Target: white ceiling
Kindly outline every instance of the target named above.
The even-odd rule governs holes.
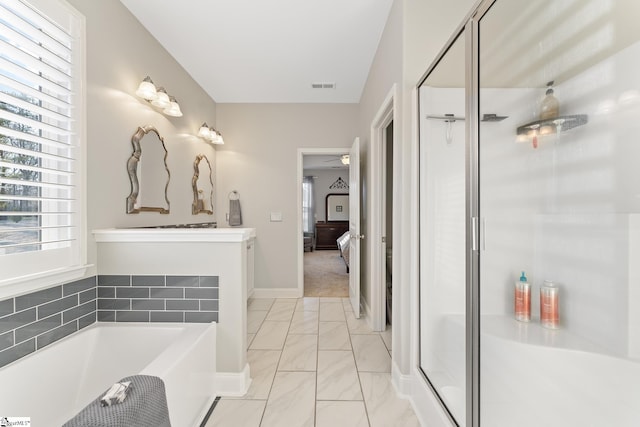
[[[142,24],[188,72],[217,103],[358,103],[392,4],[392,0],[207,0],[120,0]],[[335,89],[311,89],[311,83],[335,82]]]

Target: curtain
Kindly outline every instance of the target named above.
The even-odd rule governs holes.
[[[315,224],[315,212],[314,177],[312,176],[303,176],[302,193],[302,210],[303,228],[303,232],[313,233]]]

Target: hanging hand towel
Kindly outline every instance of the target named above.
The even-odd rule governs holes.
[[[242,219],[240,203],[239,198],[236,191],[232,193],[238,198],[232,199],[230,197],[229,216],[229,226],[242,226]]]

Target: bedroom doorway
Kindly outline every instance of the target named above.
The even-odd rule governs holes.
[[[348,148],[338,149],[299,149],[299,202],[300,228],[301,244],[299,249],[298,276],[300,296],[348,297],[349,281],[348,264],[338,246],[338,238],[348,231],[349,205],[348,206],[349,179]]]

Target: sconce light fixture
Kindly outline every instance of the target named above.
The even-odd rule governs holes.
[[[144,99],[156,107],[162,110],[164,114],[175,117],[182,117],[182,113],[179,105],[174,97],[169,95],[163,87],[156,88],[153,82],[148,75],[140,84],[136,91],[136,95]]]
[[[220,132],[215,130],[214,128],[210,127],[205,123],[203,123],[198,132],[198,136],[214,144],[219,145],[223,145],[224,141],[222,136]]]
[[[349,155],[347,154],[345,154],[341,156],[341,161],[343,165],[348,165],[350,162]]]

